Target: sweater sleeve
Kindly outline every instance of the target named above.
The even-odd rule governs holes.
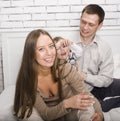
[[[90,93],[89,92],[87,88],[85,83],[83,82],[85,81],[82,81],[79,71],[77,71],[74,67],[73,69],[72,67],[71,64],[68,63],[65,65],[64,74],[69,73],[67,76],[65,80],[71,87],[74,91],[75,93],[76,91],[76,94],[84,92],[86,93]],[[71,70],[70,72],[70,68],[72,68],[72,69]]]
[[[78,71],[77,71],[73,68],[68,76],[67,75],[66,81],[68,81],[69,85],[74,89],[77,94],[82,93],[80,92],[85,92],[87,95],[87,93],[93,96],[95,98],[93,100],[95,101],[94,106],[93,104],[96,113],[100,113],[101,115],[102,116],[103,116],[102,109],[100,104],[98,100],[89,92],[87,87],[85,83],[84,82],[83,80],[82,82],[80,75]],[[69,68],[71,67],[67,66],[66,69],[69,67]]]

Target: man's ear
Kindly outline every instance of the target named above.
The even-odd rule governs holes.
[[[103,25],[103,22],[101,22],[98,27],[98,30],[100,30]]]

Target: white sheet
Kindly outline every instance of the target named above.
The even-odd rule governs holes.
[[[12,108],[14,100],[15,85],[11,85],[13,86],[10,86],[6,89],[4,90],[0,96],[0,121],[16,121],[13,115],[12,109],[13,107]],[[105,121],[120,121],[120,108],[115,108],[117,109],[112,109],[112,110],[106,113],[104,113]],[[37,115],[35,111],[32,116],[30,121],[33,119],[37,119],[35,120],[32,121],[35,121],[43,121],[38,115],[38,113]]]

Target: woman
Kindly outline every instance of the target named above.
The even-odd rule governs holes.
[[[30,32],[26,39],[23,55],[22,61],[20,69],[17,80],[16,87],[14,105],[14,110],[15,114],[18,119],[24,119],[28,118],[28,120],[30,119],[33,113],[33,108],[35,108],[44,121],[48,121],[46,120],[53,121],[63,121],[61,120],[70,121],[79,121],[80,118],[79,114],[82,116],[82,114],[86,111],[81,111],[83,110],[87,110],[87,107],[93,104],[93,101],[94,100],[95,101],[94,106],[95,110],[95,114],[92,115],[91,118],[94,121],[101,121],[103,120],[103,116],[101,108],[98,102],[95,98],[92,100],[92,96],[90,95],[88,91],[76,70],[72,68],[71,64],[61,62],[56,60],[56,49],[53,41],[50,35],[46,31],[38,29],[39,30],[34,30]],[[78,110],[80,110],[82,113],[78,113]],[[81,93],[85,91],[85,94]]]

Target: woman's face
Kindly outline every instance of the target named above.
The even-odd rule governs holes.
[[[69,52],[70,50],[68,46],[61,45],[60,41],[62,40],[59,40],[56,44],[57,53],[57,57],[60,59],[65,60],[68,58]],[[64,41],[63,39],[62,41]]]
[[[43,67],[48,67],[46,68],[53,66],[56,55],[56,52],[54,44],[48,35],[43,35],[41,34],[38,39],[36,45],[36,49],[35,54],[36,60],[39,65]]]

